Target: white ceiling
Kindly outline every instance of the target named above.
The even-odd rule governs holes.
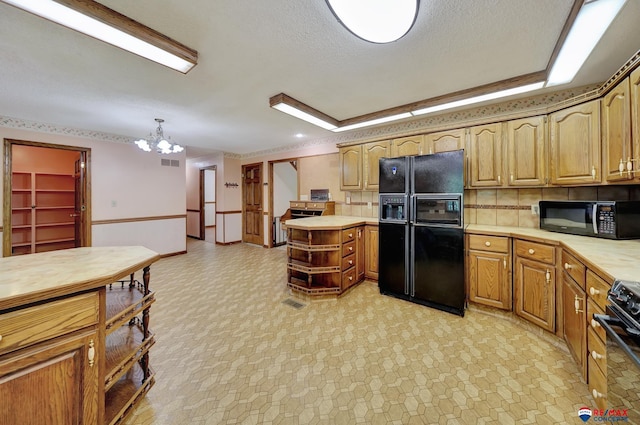
[[[199,64],[185,75],[47,21],[0,2],[0,115],[20,119],[135,138],[145,136],[155,128],[154,117],[165,118],[164,133],[183,145],[244,154],[332,137],[332,133],[269,108],[268,98],[282,92],[340,120],[545,69],[574,0],[422,0],[415,26],[403,39],[386,45],[370,44],[352,35],[333,17],[325,1],[259,0],[104,0],[100,2],[199,51]],[[554,90],[604,81],[640,48],[640,0],[629,0],[572,84]]]

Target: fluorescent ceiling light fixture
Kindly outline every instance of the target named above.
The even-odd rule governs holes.
[[[341,132],[374,125],[388,122],[402,119],[412,117],[411,113],[407,112],[406,113],[402,113],[362,122],[344,126],[341,126],[334,129],[331,131],[337,132]]]
[[[419,115],[431,113],[439,111],[486,101],[495,99],[514,95],[531,91],[542,88],[544,85],[544,81],[538,82],[513,88],[495,92],[473,97],[424,108],[412,111],[412,115]]]
[[[337,120],[298,101],[282,93],[270,98],[270,106],[280,111],[328,130],[334,130],[338,125]]]
[[[561,49],[553,65],[547,83],[547,87],[571,82],[627,0],[595,0],[584,4],[581,8]]]
[[[113,45],[186,74],[197,63],[198,52],[189,48],[174,40],[95,1],[84,0],[0,0],[6,3]]]
[[[327,4],[340,23],[352,33],[363,40],[375,43],[387,43],[395,41],[404,36],[412,27],[416,19],[419,6],[419,0],[326,0]]]

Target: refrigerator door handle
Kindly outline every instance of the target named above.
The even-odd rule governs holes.
[[[406,256],[409,257],[409,261],[405,264],[407,264],[405,275],[405,294],[409,294],[411,297],[415,297],[415,290],[413,272],[413,267],[415,259],[414,248],[415,229],[413,225],[409,225],[407,228],[407,233],[410,233],[410,238],[407,238],[407,243]]]
[[[416,212],[416,203],[415,196],[416,195],[413,194],[409,195],[408,203],[409,211],[410,214],[406,217],[410,223],[415,223],[416,215],[415,210]]]

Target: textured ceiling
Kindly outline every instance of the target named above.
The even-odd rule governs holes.
[[[329,138],[333,134],[269,108],[268,99],[281,91],[339,120],[545,69],[574,0],[422,0],[415,26],[402,40],[384,45],[371,44],[353,36],[338,23],[324,1],[257,0],[103,0],[103,4],[177,40],[199,52],[199,64],[185,75],[42,19],[0,2],[0,115],[59,126],[103,132],[134,138],[144,136],[155,128],[154,117],[165,118],[164,133],[183,145],[243,154]],[[606,79],[640,48],[640,0],[630,0],[573,82],[555,90],[599,82]]]

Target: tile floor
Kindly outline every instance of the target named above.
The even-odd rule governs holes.
[[[152,266],[151,284],[158,298],[151,311],[151,325],[158,339],[151,351],[151,364],[156,372],[156,385],[123,423],[128,424],[426,424],[580,424],[578,408],[594,404],[566,348],[510,320],[470,309],[464,318],[381,295],[375,283],[366,281],[338,300],[312,301],[299,310],[282,302],[290,297],[286,287],[286,251],[243,244],[222,246],[189,239],[188,254],[163,259]]]

